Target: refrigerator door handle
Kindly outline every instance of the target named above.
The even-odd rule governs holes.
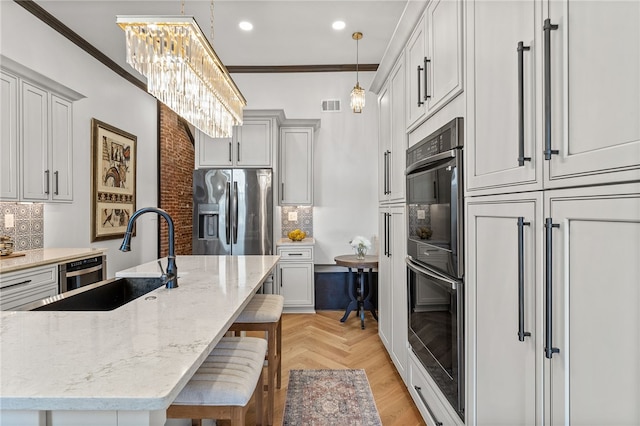
[[[230,222],[229,224],[230,218],[231,208],[230,204],[231,200],[230,197],[231,185],[228,181],[227,185],[226,198],[226,207],[225,222],[226,244],[230,244]]]
[[[239,214],[238,197],[238,183],[234,181],[234,208],[233,231],[233,243],[237,245],[238,235],[238,218]]]

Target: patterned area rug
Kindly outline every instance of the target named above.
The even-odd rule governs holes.
[[[382,424],[376,407],[368,380],[364,370],[290,370],[283,425],[292,426],[326,425],[355,426],[378,426]]]

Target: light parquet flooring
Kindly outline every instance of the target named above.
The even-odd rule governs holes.
[[[282,424],[290,369],[365,369],[383,425],[410,426],[425,424],[401,378],[395,369],[378,335],[377,323],[367,311],[364,331],[360,327],[360,322],[353,312],[344,324],[339,321],[344,311],[319,311],[315,314],[283,314],[282,344],[282,389],[276,390],[275,403],[274,426]],[[247,425],[255,425],[255,415],[252,408],[247,417]],[[218,422],[219,426],[230,423]]]

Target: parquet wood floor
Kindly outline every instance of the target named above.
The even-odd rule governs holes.
[[[290,369],[365,369],[383,425],[410,426],[425,424],[401,378],[392,363],[378,335],[377,323],[368,311],[366,315],[365,330],[360,329],[360,321],[352,314],[344,324],[339,321],[344,311],[319,311],[315,314],[283,314],[282,388],[276,391],[274,425],[281,425],[286,397],[288,380]],[[247,418],[247,425],[255,425],[255,413],[251,408]],[[220,421],[218,425],[227,425],[230,423]]]

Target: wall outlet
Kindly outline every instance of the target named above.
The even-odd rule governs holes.
[[[15,226],[14,221],[14,214],[5,214],[5,220],[4,227],[7,228],[12,228]]]
[[[417,210],[417,219],[424,219],[426,218],[426,214],[425,210]]]
[[[292,211],[294,212],[288,212],[288,221],[297,221],[298,219],[298,215],[297,211]]]

